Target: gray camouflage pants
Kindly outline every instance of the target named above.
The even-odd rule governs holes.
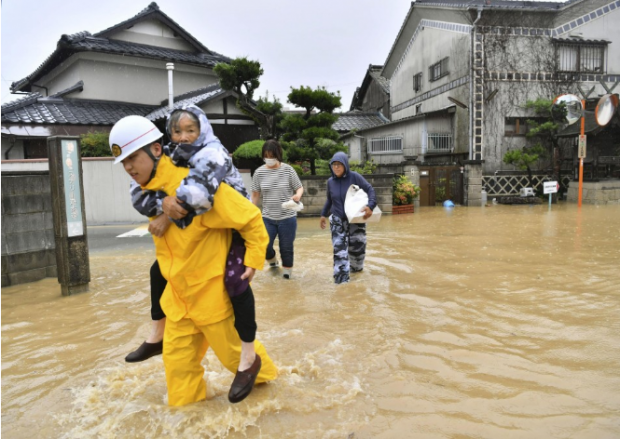
[[[347,221],[333,215],[329,216],[332,238],[334,261],[334,279],[337,284],[348,282],[349,278],[350,272],[357,272],[362,270],[364,262],[366,249],[366,224],[351,224]]]

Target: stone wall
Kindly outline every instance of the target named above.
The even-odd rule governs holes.
[[[607,181],[593,182],[582,182],[582,204],[592,204],[596,205],[613,204],[620,204],[620,180],[605,180]],[[578,203],[578,189],[579,185],[578,181],[571,181],[567,193],[567,201],[573,203]]]
[[[326,183],[329,176],[305,176],[300,178],[304,188],[304,193],[302,200],[304,207],[303,211],[299,212],[298,216],[319,216],[326,200]],[[393,174],[374,174],[372,175],[364,175],[364,177],[373,187],[376,193],[378,205],[383,213],[392,213],[392,199],[393,187],[392,189]]]
[[[1,236],[2,240],[1,262],[2,266],[1,281],[2,287],[12,285],[35,281],[47,277],[57,277],[51,194],[49,176],[48,171],[32,172],[23,173],[18,172],[12,173],[3,172],[1,178],[2,192],[1,196],[2,214]]]

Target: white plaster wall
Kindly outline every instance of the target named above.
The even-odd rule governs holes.
[[[468,75],[469,63],[469,35],[465,34],[440,30],[427,27],[419,32],[417,37],[404,59],[400,68],[391,78],[390,87],[391,103],[393,107],[431,90],[439,87],[455,79]],[[450,57],[448,66],[449,74],[436,81],[429,82],[429,67],[446,57]],[[413,88],[413,76],[422,71],[422,88],[416,93]],[[405,116],[400,115],[397,117],[393,115],[394,120]],[[426,109],[423,111],[432,111],[433,109]],[[444,104],[435,109],[448,105]]]
[[[348,155],[350,161],[354,161],[361,162],[361,147],[362,143],[360,138],[354,136],[350,136],[343,140],[343,142],[348,148]]]
[[[82,160],[86,221],[89,226],[116,223],[143,223],[148,221],[133,208],[129,194],[130,177],[126,173],[121,165],[113,165],[113,158],[87,158]],[[13,171],[34,171],[49,170],[48,160],[29,160],[27,161],[2,161],[2,172]],[[247,188],[251,187],[251,177],[249,171],[240,173]]]
[[[24,154],[23,143],[21,139],[16,139],[13,148],[11,148],[12,144],[8,138],[2,137],[1,144],[1,160],[6,160],[5,153],[10,150],[9,154],[8,159],[24,159]]]
[[[608,45],[607,62],[607,73],[620,74],[620,8],[617,8],[610,13],[589,22],[572,30],[567,34],[563,34],[562,37],[566,37],[570,34],[581,32],[584,39],[606,40],[612,42]]]
[[[148,20],[136,24],[129,29],[123,30],[112,35],[110,39],[168,48],[177,50],[192,51],[196,50],[192,46],[180,37],[175,37],[173,30],[164,24],[157,20]]]
[[[73,85],[80,80],[84,80],[84,90],[67,96],[83,99],[98,99],[102,100],[137,103],[151,105],[159,105],[168,95],[168,75],[165,62],[138,58],[96,53],[81,53],[74,56],[45,76],[38,83],[48,88],[50,96]],[[176,64],[174,72],[174,94],[178,95],[204,87],[217,82],[217,78],[211,69],[180,64]],[[45,95],[45,90],[37,89],[41,92]]]

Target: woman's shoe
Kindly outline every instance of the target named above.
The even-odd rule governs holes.
[[[269,267],[271,268],[275,268],[279,266],[279,261],[278,263],[277,257],[275,257],[271,259],[267,259],[268,264],[269,262]]]
[[[163,340],[159,342],[153,343],[143,342],[141,346],[136,350],[132,352],[125,357],[125,361],[131,363],[144,361],[153,356],[162,354],[163,350]]]
[[[286,279],[290,279],[292,276],[292,268],[289,268],[283,267],[283,271],[282,269],[283,274],[283,278]]]
[[[262,364],[260,356],[256,353],[256,357],[252,366],[244,371],[237,371],[229,392],[228,398],[231,403],[238,403],[247,397],[251,392]]]

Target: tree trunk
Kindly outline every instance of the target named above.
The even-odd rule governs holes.
[[[275,117],[271,115],[267,115],[259,111],[247,102],[247,98],[241,98],[241,97],[237,101],[240,109],[246,114],[250,116],[260,127],[261,135],[262,139],[266,139],[271,138],[275,136]]]
[[[532,171],[530,167],[531,166],[527,166],[528,177],[529,183],[529,187],[533,188],[533,180]]]
[[[311,172],[311,175],[316,175],[316,168],[315,159],[309,159]]]

